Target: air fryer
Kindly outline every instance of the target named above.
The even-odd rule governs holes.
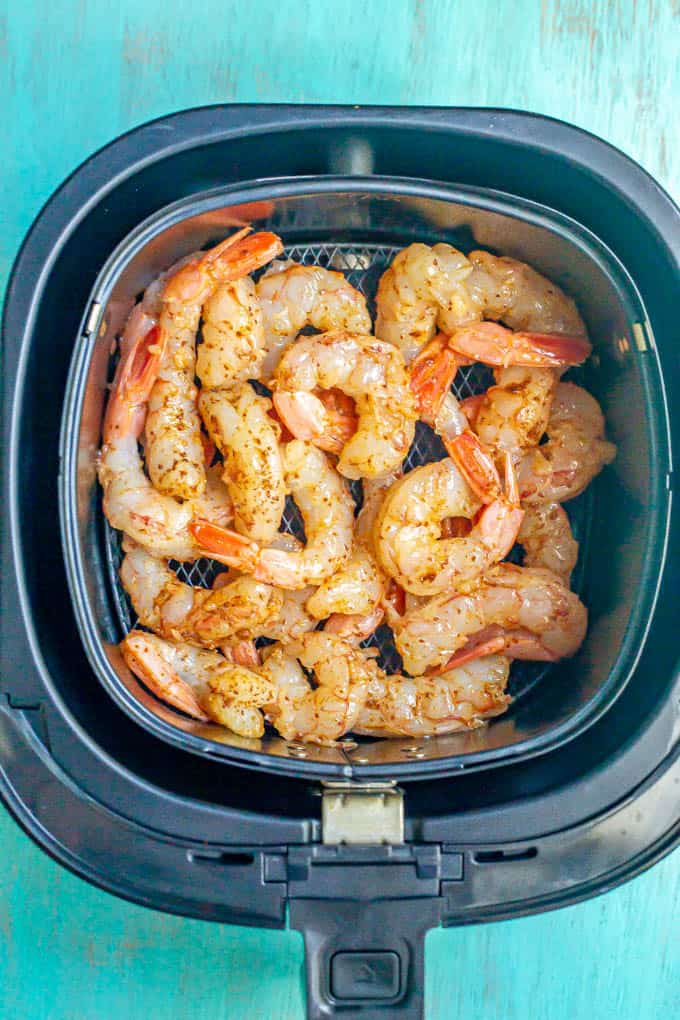
[[[674,291],[679,281],[680,220],[670,200],[637,166],[598,140],[551,120],[498,111],[221,107],[189,112],[137,129],[93,157],[64,184],[37,219],[14,266],[5,312],[5,404],[4,653],[0,748],[3,798],[24,827],[53,855],[94,882],[150,906],[217,920],[275,926],[290,925],[304,931],[307,949],[309,1017],[421,1015],[423,988],[422,939],[428,927],[512,916],[570,902],[617,883],[667,851],[677,837],[677,643],[672,622],[678,511],[672,512],[671,434],[678,429]],[[594,343],[594,355],[578,377],[601,402],[618,456],[583,496],[567,507],[582,547],[575,581],[591,617],[581,652],[566,662],[513,667],[510,711],[481,729],[426,741],[352,739],[334,748],[303,746],[269,734],[254,742],[188,719],[151,696],[128,671],[116,648],[133,618],[117,579],[118,539],[103,518],[94,466],[114,340],[140,291],[179,256],[224,238],[243,219],[280,233],[291,256],[341,269],[370,296],[393,251],[414,240],[486,248],[530,262],[576,297]],[[412,464],[433,458],[436,451],[423,431],[411,455]],[[463,395],[485,385],[477,370],[457,378]],[[201,562],[187,577],[205,581],[211,566]]]

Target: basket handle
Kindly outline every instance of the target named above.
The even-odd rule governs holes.
[[[395,1016],[405,1020],[422,1020],[424,1004],[424,939],[427,931],[439,924],[443,900],[437,897],[420,898],[372,901],[303,899],[290,901],[289,926],[303,933],[305,942],[307,1007],[307,1020],[325,1020],[335,1017],[351,1020],[387,1020]]]

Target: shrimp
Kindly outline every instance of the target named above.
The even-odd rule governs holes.
[[[578,543],[573,536],[568,516],[559,503],[535,504],[528,503],[525,507],[524,517],[516,541],[523,546],[524,552],[523,565],[528,566],[545,568],[560,578],[565,585],[569,585],[571,575],[578,558]]]
[[[321,583],[350,557],[354,519],[354,503],[347,484],[330,464],[326,455],[310,444],[294,439],[283,447],[285,482],[302,515],[307,542],[306,546],[297,552],[263,547],[231,530],[217,527],[210,522],[197,519],[190,526],[191,533],[206,555],[254,576],[257,580],[294,590]]]
[[[147,465],[152,482],[161,493],[181,499],[191,499],[201,494],[205,486],[205,474],[195,387],[195,342],[202,306],[220,284],[240,278],[274,258],[282,249],[281,240],[274,234],[261,233],[246,237],[248,227],[231,236],[211,250],[185,265],[166,282],[162,295],[159,321],[162,353],[155,382],[149,397],[149,409],[146,423]]]
[[[273,701],[275,694],[273,684],[260,674],[229,662],[217,652],[196,648],[184,643],[169,643],[156,635],[140,631],[131,631],[119,645],[127,665],[159,699],[202,722],[215,721],[244,737],[260,737],[264,732],[264,722],[261,707]]]
[[[229,639],[258,637],[261,629],[277,619],[283,607],[283,595],[279,590],[248,577],[239,577],[217,590],[198,588],[181,582],[163,559],[157,559],[127,539],[124,544],[125,554],[120,569],[121,580],[141,623],[162,637],[213,649]]]
[[[316,590],[312,586],[298,590],[279,590],[282,598],[282,605],[276,618],[261,621],[257,626],[251,626],[250,632],[254,638],[264,637],[273,641],[287,642],[296,639],[316,626],[317,620],[306,610],[306,603]],[[303,544],[292,535],[281,532],[269,547],[293,553],[298,552],[303,548]],[[213,582],[213,590],[217,590],[231,583],[238,577],[244,576],[232,568],[218,575]],[[237,661],[244,665],[251,665],[256,661],[251,648],[241,647],[236,649]],[[232,653],[235,647],[230,643],[220,647],[226,656],[228,648]]]
[[[268,413],[272,404],[266,397],[258,396],[247,382],[238,396],[234,398],[225,390],[204,390],[199,399],[199,407],[209,433],[223,456],[223,480],[229,492],[234,510],[234,523],[237,530],[254,541],[266,544],[272,540],[278,531],[285,506],[285,489],[283,467],[279,446],[279,429]]]
[[[205,517],[217,526],[226,527],[233,518],[230,502],[225,488],[212,471],[208,471],[208,487],[199,499],[181,504],[171,497],[159,494],[145,474],[138,447],[138,440],[144,427],[149,393],[155,381],[162,348],[159,326],[147,329],[148,321],[143,313],[135,310],[128,321],[122,339],[120,360],[106,410],[103,429],[103,444],[99,455],[98,476],[103,489],[103,510],[111,525],[123,531],[153,555],[187,561],[201,557],[200,548],[189,530],[189,525],[195,516]]]
[[[284,353],[274,376],[274,404],[278,414],[292,434],[322,446],[327,429],[327,413],[324,405],[315,394],[316,390],[338,389],[355,400],[357,415],[356,431],[340,450],[338,472],[352,479],[377,477],[388,473],[400,465],[409,450],[415,431],[416,411],[403,358],[395,347],[367,336],[340,329],[315,336],[301,338]]]
[[[413,736],[418,737],[441,735],[482,725],[483,721],[506,711],[511,699],[505,692],[509,673],[510,659],[496,655],[490,655],[431,677],[380,676],[370,681],[366,701],[353,728],[355,733],[376,737]]]
[[[380,604],[385,594],[387,580],[376,558],[373,537],[376,519],[386,492],[402,473],[394,472],[379,479],[365,480],[363,484],[363,505],[356,519],[353,550],[349,560],[338,571],[319,586],[307,603],[307,611],[318,619],[329,617],[324,630],[352,640],[362,640],[373,632],[382,621],[384,612]]]
[[[415,242],[398,253],[380,280],[377,293],[376,335],[381,339],[394,345],[401,351],[407,364],[434,337],[437,327],[448,336],[461,323],[474,320],[477,316],[464,282],[474,269],[470,262],[460,251],[445,243],[431,246]]]
[[[468,257],[473,270],[465,279],[465,286],[475,311],[473,318],[500,321],[513,330],[586,337],[586,328],[574,302],[553,282],[523,262],[504,256],[499,257],[476,249]]]
[[[330,746],[354,726],[365,701],[369,682],[379,675],[379,668],[365,653],[336,636],[315,630],[286,646],[276,645],[266,657],[260,672],[276,689],[276,700],[267,710],[267,717],[286,740],[300,740]],[[313,671],[317,685],[312,690],[301,667]]]
[[[469,351],[450,340],[455,351],[474,360],[487,361],[481,354],[485,346],[487,355],[504,339],[506,348],[512,334],[481,330],[477,324],[483,319],[501,320],[511,330],[522,331],[515,340],[513,357],[549,358],[548,362],[532,360],[530,364],[553,364],[556,356],[583,359],[589,351],[585,327],[573,302],[553,283],[525,264],[509,258],[500,258],[481,251],[473,251],[468,258],[448,244],[412,244],[398,254],[380,280],[377,297],[376,336],[398,346],[408,363],[434,336],[438,327],[449,339],[468,326],[472,332],[462,338],[474,348]],[[517,362],[501,360],[493,363],[506,364]],[[573,338],[583,338],[579,346]]]
[[[262,309],[264,320],[266,357],[261,367],[261,379],[266,382],[273,374],[285,349],[307,325],[321,331],[343,329],[362,334],[371,334],[371,322],[364,296],[348,283],[343,274],[316,266],[303,266],[291,261],[278,261],[273,263],[257,283],[257,296]]]
[[[441,538],[441,522],[448,517],[474,518],[480,509],[480,502],[452,460],[447,459],[418,467],[390,488],[386,496],[376,523],[376,549],[383,569],[407,591],[419,595],[431,595],[476,578],[490,566],[507,555],[514,543],[522,518],[512,465],[508,457],[506,468],[506,492],[482,509],[468,535],[461,537]]]
[[[575,654],[582,642],[587,629],[587,611],[576,595],[570,591],[557,576],[546,570],[501,563],[490,569],[469,593],[444,592],[404,615],[395,628],[395,645],[402,656],[405,670],[415,676],[434,669],[448,669],[485,654],[501,653],[511,658],[534,659],[551,662]]]
[[[604,439],[604,418],[597,400],[584,389],[570,382],[557,384],[547,427],[548,441],[525,454],[517,467],[521,499],[527,503],[564,502],[580,494],[605,465],[611,462],[616,454],[616,447]]]
[[[475,430],[481,441],[497,455],[509,452],[516,464],[524,451],[538,445],[547,427],[554,394],[558,382],[557,373],[552,369],[518,366],[496,369],[495,376],[496,384],[488,389],[482,396],[473,413]]]
[[[246,276],[241,279],[228,282],[219,287],[203,306],[202,343],[197,347],[196,362],[196,374],[204,391],[224,388],[236,393],[244,383],[259,376],[261,363],[265,355],[263,318],[254,283],[250,277]]]
[[[461,356],[493,366],[506,367],[513,365],[533,367],[550,367],[561,368],[582,363],[591,353],[591,345],[585,337],[554,333],[545,333],[522,331],[513,331],[495,322],[480,322],[459,327],[448,338],[449,346]]]

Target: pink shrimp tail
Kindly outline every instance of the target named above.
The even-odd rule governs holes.
[[[584,336],[519,331],[515,332],[494,322],[480,322],[457,329],[449,339],[450,346],[460,354],[493,366],[505,367],[511,365],[522,365],[538,367],[558,367],[581,364],[591,352],[591,345]]]
[[[146,405],[157,377],[165,343],[165,339],[159,326],[155,324],[131,346],[119,371],[107,408],[104,424],[104,436],[110,436],[111,431],[115,430],[121,434],[141,434],[146,414]]]
[[[490,452],[472,431],[466,430],[457,436],[444,439],[447,452],[475,494],[486,504],[498,499],[501,493],[501,484],[499,475]]]
[[[227,565],[248,572],[254,573],[257,566],[260,550],[257,544],[232,530],[203,519],[196,519],[189,524],[189,529],[197,544],[205,554]]]

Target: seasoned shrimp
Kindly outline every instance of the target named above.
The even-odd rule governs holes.
[[[316,590],[312,586],[298,590],[280,590],[282,604],[276,619],[263,621],[255,627],[251,627],[250,632],[254,638],[262,637],[275,641],[286,642],[297,639],[303,634],[315,628],[317,621],[307,610],[306,603]],[[299,552],[304,545],[292,535],[280,532],[269,547],[293,553]],[[217,590],[231,583],[238,577],[244,576],[232,568],[216,576],[213,585],[213,590]],[[235,651],[237,661],[244,665],[251,665],[257,661],[250,648],[241,647]],[[226,656],[228,647],[232,653],[235,647],[229,643],[220,647]]]
[[[266,657],[260,672],[276,689],[276,699],[267,710],[268,719],[286,740],[300,740],[330,746],[353,727],[364,704],[369,682],[379,674],[379,668],[365,653],[338,637],[315,630],[286,646],[276,645]],[[312,690],[301,667],[313,671],[317,686]]]
[[[523,562],[525,566],[546,568],[559,577],[565,585],[569,585],[571,575],[578,558],[578,544],[573,536],[568,516],[559,503],[536,504],[528,503],[525,507],[524,517],[517,538],[518,543],[522,545],[524,550]]]
[[[415,242],[399,252],[380,279],[377,295],[376,335],[400,349],[407,363],[433,338],[438,327],[448,336],[460,324],[476,319],[475,308],[464,284],[474,267],[461,252],[444,242],[431,246]]]
[[[616,447],[604,438],[604,418],[597,400],[584,389],[570,382],[557,384],[547,427],[548,441],[525,454],[518,466],[518,477],[522,502],[530,503],[563,502],[580,494],[605,465],[611,462],[616,454]]]
[[[410,736],[415,737],[435,736],[480,726],[485,719],[502,714],[512,699],[505,693],[509,673],[510,659],[495,655],[490,655],[431,677],[379,676],[369,682],[366,701],[353,728],[356,733],[376,737]]]
[[[160,493],[182,499],[191,499],[201,494],[205,486],[204,456],[200,436],[200,421],[196,405],[195,368],[195,342],[202,306],[220,284],[240,278],[274,258],[283,248],[277,235],[261,233],[246,237],[247,228],[233,235],[197,259],[186,264],[167,281],[163,290],[159,323],[161,335],[160,344],[162,353],[155,382],[150,394],[146,428],[146,447],[147,465],[151,479]]]
[[[318,619],[329,617],[324,629],[352,641],[362,640],[373,632],[382,621],[384,612],[380,604],[385,594],[387,579],[377,561],[373,539],[376,519],[387,491],[401,474],[394,472],[379,479],[365,480],[363,484],[363,505],[356,519],[353,550],[349,560],[338,571],[319,586],[307,603],[307,610]]]
[[[537,446],[546,430],[553,398],[558,379],[555,370],[520,366],[505,367],[495,371],[496,384],[488,389],[479,401],[474,413],[474,428],[481,441],[497,455],[509,452],[516,464],[524,450]]]
[[[261,707],[272,702],[275,695],[273,684],[264,676],[229,662],[218,652],[204,650],[184,643],[169,643],[156,635],[133,630],[121,643],[121,651],[128,666],[158,698],[200,721],[215,721],[244,737],[261,737],[264,731],[264,722]]]
[[[286,494],[282,459],[279,444],[279,430],[269,413],[272,404],[267,398],[257,395],[247,382],[236,398],[224,390],[204,390],[199,399],[199,407],[210,436],[223,456],[223,480],[229,492],[234,510],[234,523],[237,530],[254,541],[266,544],[272,540],[278,531],[284,510]]]
[[[124,544],[125,554],[120,569],[121,580],[141,623],[162,637],[175,641],[182,641],[208,648],[214,648],[229,640],[251,638],[278,619],[283,606],[283,595],[279,590],[248,577],[239,577],[217,590],[197,588],[180,581],[164,560],[155,558],[126,538]]]
[[[328,429],[326,408],[315,394],[316,390],[339,389],[355,401],[357,416],[356,431],[341,449],[338,464],[339,473],[352,479],[377,477],[388,473],[401,464],[414,438],[416,411],[403,358],[395,347],[367,336],[340,329],[315,336],[302,337],[284,353],[274,376],[274,404],[280,417],[295,436],[322,446]]]
[[[258,580],[293,590],[320,583],[348,559],[351,551],[354,519],[354,503],[347,484],[330,464],[326,455],[312,445],[299,440],[294,440],[283,447],[284,473],[287,488],[297,505],[303,519],[307,543],[303,549],[295,551],[265,548],[237,533],[201,520],[194,521],[191,526],[191,533],[207,555],[254,576]]]
[[[523,263],[475,250],[468,258],[448,244],[413,244],[399,252],[380,280],[377,297],[376,335],[399,347],[408,363],[433,337],[437,329],[450,338],[468,325],[472,332],[463,336],[460,344],[450,341],[454,351],[478,361],[485,361],[502,346],[503,359],[487,363],[506,365],[518,362],[509,359],[508,342],[514,345],[512,358],[534,358],[528,364],[555,364],[555,357],[568,358],[567,363],[577,363],[587,355],[590,347],[585,340],[579,345],[574,338],[585,338],[586,330],[574,304],[556,285]],[[483,319],[501,320],[511,330],[522,331],[514,340],[508,330],[497,332],[474,326]],[[462,342],[470,345],[470,350],[463,349]]]
[[[147,322],[142,313],[133,313],[125,329],[121,346],[121,356],[106,410],[103,431],[103,444],[99,457],[99,479],[103,489],[103,511],[112,526],[123,531],[153,555],[185,561],[197,559],[201,554],[198,544],[188,528],[194,516],[205,517],[217,526],[226,527],[233,518],[228,492],[212,471],[207,473],[209,481],[205,493],[199,499],[181,504],[171,497],[159,494],[145,474],[138,447],[146,416],[148,396],[156,376],[161,350],[157,325],[146,330]]]
[[[456,585],[473,580],[508,553],[514,543],[522,518],[512,465],[508,457],[506,467],[506,492],[482,509],[469,533],[463,537],[441,538],[442,521],[450,517],[474,518],[480,509],[480,502],[452,460],[447,459],[418,467],[390,488],[386,496],[376,523],[376,551],[383,567],[404,589],[417,595],[435,594]]]
[[[403,659],[405,670],[416,676],[437,668],[450,668],[485,654],[502,653],[508,657],[552,661],[573,655],[582,643],[587,628],[587,611],[576,595],[568,590],[557,576],[546,570],[501,563],[490,569],[478,585],[467,594],[444,592],[403,616],[395,629],[395,644]]]
[[[343,329],[362,334],[371,334],[371,322],[364,296],[349,284],[343,274],[316,266],[303,266],[291,261],[282,261],[273,263],[257,283],[257,293],[264,319],[266,353],[260,376],[265,382],[271,378],[285,349],[307,325],[321,331]]]
[[[586,328],[574,302],[553,282],[524,263],[506,256],[496,256],[482,250],[475,250],[468,256],[473,270],[465,279],[465,286],[475,313],[471,318],[499,320],[512,330],[586,337]]]
[[[203,306],[202,343],[197,347],[196,362],[196,373],[204,391],[212,389],[226,389],[235,393],[250,379],[259,378],[261,363],[265,355],[263,315],[256,294],[255,283],[246,275],[241,279],[226,283],[219,287]]]

